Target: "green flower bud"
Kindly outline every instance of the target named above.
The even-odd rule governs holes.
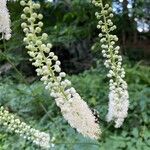
[[[37,40],[36,43],[36,45],[42,45],[42,41],[41,40]]]
[[[38,22],[38,26],[41,27],[43,26],[43,22],[39,21],[41,22]]]
[[[21,6],[25,6],[26,4],[24,0],[21,0],[20,3]]]
[[[21,25],[22,29],[23,28],[27,27],[27,25],[24,21]]]
[[[102,27],[99,25],[97,25],[97,28],[100,29]]]
[[[25,33],[29,32],[29,29],[28,28],[24,28],[23,30]]]
[[[33,8],[38,9],[40,8],[40,4],[34,3],[33,6]]]
[[[52,44],[50,42],[49,44],[48,42],[47,47],[51,49],[52,48]]]
[[[22,19],[26,19],[27,18],[25,14],[22,14],[21,17]]]
[[[43,33],[42,35],[42,39],[45,40],[47,40],[48,36],[46,33]]]
[[[43,15],[42,14],[38,14],[38,19],[41,19],[39,20],[43,19]]]
[[[40,27],[36,27],[35,30],[36,33],[40,33],[41,32],[41,28]]]
[[[28,7],[26,7],[23,9],[24,13],[29,13],[30,12],[30,8]]]

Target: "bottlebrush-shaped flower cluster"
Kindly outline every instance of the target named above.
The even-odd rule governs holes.
[[[40,132],[40,131],[35,129],[23,122],[14,115],[9,113],[6,109],[3,109],[5,108],[1,106],[0,109],[0,125],[2,125],[10,132],[16,133],[17,134],[24,138],[45,149],[50,148],[51,144],[53,147],[53,144],[51,143],[49,134],[48,134],[44,132]]]
[[[105,62],[104,63],[105,67],[109,69],[107,76],[110,80],[109,81],[109,86],[110,90],[109,97],[109,107],[107,117],[107,121],[109,122],[113,120],[114,122],[115,120],[115,126],[116,128],[120,127],[123,123],[124,119],[127,117],[128,111],[129,102],[129,98],[126,81],[124,79],[125,75],[125,71],[123,67],[122,66],[122,57],[123,56],[119,55],[119,51],[120,47],[115,45],[118,40],[117,36],[112,34],[111,32],[115,30],[116,28],[112,21],[113,16],[114,16],[112,12],[112,8],[107,4],[104,5],[102,0],[92,0],[93,4],[101,9],[101,12],[96,12],[95,14],[97,18],[99,21],[97,27],[97,28],[101,30],[101,33],[99,34],[101,45],[103,57],[105,58]]]
[[[50,95],[54,98],[58,107],[60,108],[63,115],[70,125],[85,136],[89,136],[91,138],[95,138],[95,139],[99,138],[99,136],[101,132],[99,126],[96,122],[96,119],[86,102],[85,102],[71,85],[71,82],[67,79],[66,78],[66,73],[61,71],[61,66],[60,68],[61,63],[58,59],[58,57],[51,51],[52,45],[51,43],[46,43],[48,36],[46,33],[41,33],[42,29],[40,28],[43,26],[43,22],[40,20],[44,17],[42,16],[44,15],[36,13],[36,10],[40,8],[40,4],[36,3],[35,3],[31,0],[27,1],[23,0],[19,3],[24,7],[23,12],[24,12],[21,16],[21,18],[25,20],[21,25],[25,34],[24,42],[27,44],[26,48],[28,49],[28,53],[31,57],[30,61],[32,61],[32,64],[37,68],[36,71],[38,76],[41,76],[41,80],[44,82],[45,86],[46,89],[50,91]]]
[[[6,4],[7,4],[7,0],[0,0],[0,33],[2,33],[2,39],[4,39],[9,40],[11,37],[10,21],[10,17]]]

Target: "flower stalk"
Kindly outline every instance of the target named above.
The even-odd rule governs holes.
[[[28,140],[41,147],[45,149],[46,149],[50,148],[51,144],[50,146],[50,138],[49,134],[48,134],[44,132],[40,132],[40,131],[35,129],[23,122],[14,115],[10,113],[5,109],[1,105],[0,110],[0,125],[3,125],[9,132],[13,132],[19,135],[23,138]]]
[[[58,107],[60,108],[63,115],[70,125],[85,136],[92,138],[98,139],[101,132],[99,126],[96,122],[96,119],[86,102],[85,102],[71,85],[71,82],[67,79],[66,78],[66,73],[61,71],[61,66],[60,68],[61,63],[58,59],[58,57],[51,51],[52,45],[51,43],[47,43],[47,41],[48,35],[45,33],[41,33],[42,31],[43,22],[41,20],[43,17],[43,15],[35,12],[40,8],[40,4],[39,3],[35,3],[31,0],[21,0],[20,4],[24,7],[23,11],[24,13],[20,17],[26,21],[21,24],[21,25],[25,34],[24,42],[25,42],[27,46],[26,47],[31,58],[30,61],[32,61],[32,65],[33,65],[37,68],[36,71],[38,76],[41,76],[41,81],[43,81],[46,89],[50,91],[50,95],[54,98]]]
[[[7,4],[7,0],[0,0],[0,33],[2,33],[2,38],[0,39],[4,39],[9,40],[11,37],[10,21],[10,17],[9,12],[6,5]]]
[[[101,13],[97,12],[95,14],[97,18],[99,21],[97,27],[97,28],[101,30],[101,33],[99,34],[101,45],[103,57],[105,58],[105,62],[104,63],[105,67],[109,69],[107,76],[110,80],[109,81],[109,90],[110,88],[109,97],[109,107],[107,116],[107,120],[108,122],[113,121],[115,122],[115,127],[118,128],[123,124],[124,120],[127,116],[128,112],[129,100],[128,101],[129,98],[126,81],[124,80],[125,76],[125,71],[123,67],[122,66],[122,57],[119,53],[120,47],[115,45],[118,40],[117,36],[112,34],[112,33],[116,28],[112,21],[113,16],[114,16],[112,12],[112,8],[107,4],[104,5],[102,0],[93,0],[92,2],[93,4],[101,9]]]

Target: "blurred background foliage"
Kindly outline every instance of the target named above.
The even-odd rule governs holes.
[[[40,12],[44,15],[44,27],[43,31],[49,34],[48,42],[52,42],[53,46],[52,50],[58,55],[62,63],[62,69],[68,73],[68,78],[72,81],[73,85],[85,100],[89,103],[90,107],[96,108],[100,116],[100,122],[103,132],[101,139],[98,141],[94,141],[84,138],[73,129],[71,129],[62,116],[54,101],[49,95],[38,78],[35,73],[35,69],[28,60],[29,58],[22,42],[23,37],[23,33],[20,26],[21,22],[20,16],[23,8],[19,5],[19,1],[9,1],[8,6],[11,14],[12,26],[12,37],[10,41],[0,41],[0,105],[4,105],[11,112],[19,116],[24,121],[36,128],[47,132],[56,137],[55,146],[55,150],[143,150],[149,150],[150,144],[150,115],[150,69],[149,65],[150,51],[150,27],[149,19],[150,5],[148,0],[109,0],[105,1],[112,5],[115,14],[114,21],[118,28],[114,33],[120,38],[118,43],[121,47],[121,53],[123,54],[124,62],[127,74],[126,78],[129,85],[130,103],[129,114],[123,126],[119,129],[115,129],[112,124],[107,124],[105,120],[105,116],[107,112],[108,96],[108,87],[106,75],[106,71],[103,65],[103,59],[100,53],[101,50],[99,40],[97,37],[99,32],[96,28],[97,22],[94,14],[98,10],[91,4],[91,0],[54,0],[51,2],[40,0],[41,6]],[[39,148],[11,133],[6,133],[4,128],[0,127],[0,150],[38,150]]]

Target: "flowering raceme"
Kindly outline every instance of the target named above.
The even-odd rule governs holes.
[[[11,36],[10,21],[10,17],[6,4],[7,0],[0,0],[0,33],[2,33],[2,39],[4,39],[9,40]]]
[[[60,108],[62,113],[64,117],[73,128],[76,128],[76,130],[86,136],[97,139],[99,136],[101,132],[99,126],[96,122],[96,119],[92,112],[85,101],[83,101],[83,100],[73,87],[71,87],[71,83],[68,79],[64,78],[66,77],[66,73],[61,71],[61,66],[60,68],[61,63],[58,59],[58,57],[52,52],[51,51],[52,45],[53,44],[44,42],[47,40],[48,36],[46,33],[40,34],[42,30],[41,28],[43,25],[42,21],[39,21],[43,18],[43,14],[36,14],[35,10],[40,8],[40,4],[32,2],[32,0],[26,1],[28,0],[21,0],[20,4],[26,8],[23,9],[24,13],[21,16],[22,19],[26,20],[26,22],[23,22],[21,25],[25,34],[24,42],[27,44],[26,48],[28,49],[28,53],[31,57],[30,61],[32,61],[32,64],[37,68],[36,71],[38,76],[41,76],[41,80],[44,82],[45,86],[46,89],[50,91],[50,95],[55,98],[56,103],[59,108]]]
[[[7,130],[15,133],[20,135],[22,137],[45,149],[50,148],[51,144],[53,145],[50,140],[50,138],[49,134],[45,133],[46,132],[41,132],[35,129],[30,127],[30,126],[23,122],[19,119],[14,116],[16,115],[10,114],[6,109],[5,111],[4,107],[0,106],[0,125],[1,125],[7,129]],[[11,36],[10,22],[9,15],[6,5],[6,0],[0,0],[0,32],[2,32],[2,39],[4,39],[9,40]]]
[[[7,130],[15,133],[20,135],[22,137],[34,143],[35,144],[40,146],[45,149],[50,148],[50,138],[49,134],[45,133],[46,132],[41,132],[37,130],[32,128],[28,125],[25,123],[21,121],[12,114],[10,114],[6,109],[5,111],[4,107],[0,107],[0,125],[3,125]]]
[[[102,1],[103,0],[94,0],[92,1],[94,5],[101,8],[101,12],[100,13],[96,12],[95,14],[98,20],[99,19],[103,19],[98,22],[97,28],[100,29],[102,33],[99,34],[101,45],[103,57],[106,59],[104,63],[105,67],[109,69],[109,73],[107,75],[108,78],[110,78],[109,84],[110,88],[109,99],[109,107],[107,117],[107,121],[109,122],[113,120],[114,122],[115,120],[115,126],[116,128],[120,127],[123,123],[124,119],[127,117],[128,111],[129,102],[129,98],[126,81],[124,81],[125,73],[124,69],[122,66],[122,58],[119,54],[119,50],[120,48],[119,46],[115,46],[118,39],[116,35],[110,33],[116,29],[116,27],[111,20],[113,16],[112,9],[108,4],[104,5]]]

